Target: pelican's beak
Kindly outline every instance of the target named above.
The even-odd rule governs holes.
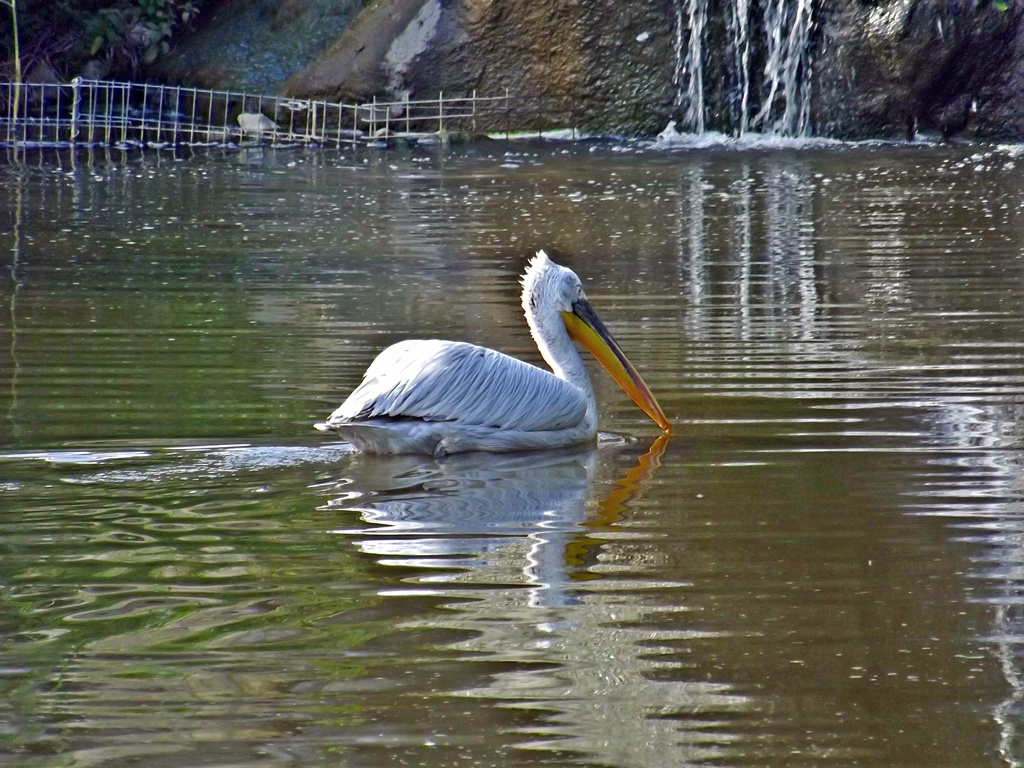
[[[652,393],[628,359],[589,303],[582,298],[573,303],[571,312],[562,311],[563,321],[570,336],[590,352],[634,402],[666,433],[671,432],[671,425]]]

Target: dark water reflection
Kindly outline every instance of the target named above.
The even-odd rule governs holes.
[[[10,157],[0,169],[0,228],[5,246],[0,300],[0,765],[567,765],[1024,765],[1024,522],[1020,415],[1024,394],[1024,200],[1018,147],[830,147],[806,150],[653,152],[631,147],[493,144],[456,151],[349,154],[262,150],[183,156],[88,153]],[[596,379],[605,439],[593,450],[444,460],[362,457],[311,432],[384,344],[407,336],[468,338],[537,361],[517,304],[517,276],[533,249],[543,246],[579,270],[593,299],[677,427],[667,445],[606,377]]]

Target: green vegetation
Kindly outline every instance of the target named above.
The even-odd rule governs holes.
[[[13,113],[18,114],[20,84],[22,79],[21,68],[21,59],[19,37],[19,26],[16,0],[0,0],[4,4],[9,6],[11,11],[11,19],[12,35],[11,33],[12,47],[13,73],[12,81],[14,84],[13,107]]]
[[[0,78],[19,82],[23,72],[26,79],[68,79],[84,72],[92,76],[133,75],[141,64],[151,63],[170,50],[171,41],[178,32],[192,22],[200,12],[201,0],[43,0],[18,8],[15,0],[0,0],[11,9],[10,18],[0,19]]]
[[[139,60],[145,63],[152,63],[160,54],[170,51],[169,41],[176,27],[189,22],[198,14],[197,2],[189,0],[138,0],[133,3],[121,4],[99,10],[87,26],[88,35],[92,38],[89,51],[92,56],[106,51],[107,56],[117,57],[137,66]]]

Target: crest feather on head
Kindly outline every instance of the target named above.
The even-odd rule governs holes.
[[[523,288],[522,299],[523,307],[528,316],[534,308],[538,297],[539,285],[541,278],[554,264],[543,250],[538,250],[535,256],[530,260],[520,282]]]
[[[539,272],[549,266],[551,262],[545,251],[541,249],[531,258],[521,279],[521,283],[525,288],[526,283],[536,276]]]

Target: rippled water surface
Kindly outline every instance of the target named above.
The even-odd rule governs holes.
[[[656,152],[636,146],[491,143],[462,149],[348,154],[263,149],[192,155],[87,152],[5,157],[0,182],[0,766],[676,766],[1024,766],[1024,258],[1024,159],[1017,147],[844,147]],[[410,336],[474,340],[538,362],[518,307],[518,274],[538,246],[571,266],[676,426],[669,442],[655,440],[657,429],[595,368],[603,435],[598,447],[519,456],[362,457],[311,428],[341,400],[382,345]]]

